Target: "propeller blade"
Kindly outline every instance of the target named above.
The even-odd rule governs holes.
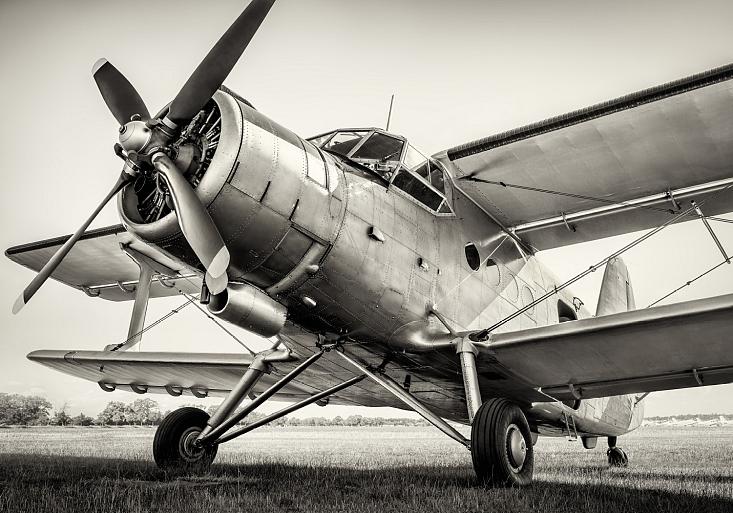
[[[230,261],[229,252],[216,226],[205,208],[186,179],[171,159],[161,152],[153,155],[152,160],[157,171],[163,176],[170,190],[179,224],[184,236],[203,265],[218,287],[218,279],[225,275]]]
[[[126,124],[134,114],[139,114],[142,120],[150,120],[150,115],[146,106],[140,95],[119,70],[106,60],[102,58],[95,63],[92,70],[94,79],[106,104],[120,125]]]
[[[212,48],[186,82],[171,104],[166,118],[177,125],[181,125],[194,117],[205,105],[215,92],[223,83],[246,48],[267,15],[275,0],[253,0],[246,8]]]
[[[12,310],[13,314],[17,314],[28,302],[50,276],[80,238],[91,223],[109,201],[131,181],[129,175],[123,172],[118,179],[114,186],[90,216],[68,240],[63,245],[44,266],[31,282],[24,290],[16,300]]]
[[[215,295],[220,293],[224,291],[227,287],[228,283],[228,277],[226,273],[216,278],[207,272],[205,276],[205,281],[208,288],[211,294]]]

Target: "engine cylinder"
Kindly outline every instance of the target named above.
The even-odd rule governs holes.
[[[284,306],[270,298],[266,293],[255,287],[247,284],[230,284],[228,288],[220,294],[212,296],[208,306],[209,311],[214,315],[233,324],[263,337],[270,337],[278,334],[285,324],[287,314],[287,310]]]

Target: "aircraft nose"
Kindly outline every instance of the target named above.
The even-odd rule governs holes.
[[[277,284],[303,260],[309,250],[311,255],[324,252],[330,241],[334,241],[343,215],[344,204],[341,197],[340,172],[334,159],[256,110],[245,100],[227,91],[218,91],[214,97],[210,111],[204,111],[197,119],[201,122],[199,145],[181,144],[177,164],[212,218],[230,253],[229,279],[244,279],[264,288]],[[166,206],[165,197],[153,182],[146,182],[120,196],[121,217],[127,228],[140,237],[192,265],[200,267],[200,263],[182,236],[174,213]]]

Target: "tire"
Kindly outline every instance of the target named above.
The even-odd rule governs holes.
[[[523,412],[518,406],[505,399],[495,398],[483,403],[474,417],[471,434],[471,450],[474,469],[480,483],[503,486],[525,486],[531,484],[533,471],[533,446],[529,425]]]
[[[206,425],[209,416],[205,411],[192,407],[184,407],[172,412],[165,417],[156,431],[153,443],[153,451],[155,462],[160,469],[170,472],[191,473],[202,473],[208,470],[217,453],[218,445],[211,445],[199,448],[193,446],[193,442]]]
[[[623,468],[628,466],[628,456],[621,448],[614,446],[615,447],[610,447],[607,451],[608,462],[611,467],[621,467]]]

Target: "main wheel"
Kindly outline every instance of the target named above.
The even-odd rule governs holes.
[[[531,483],[533,471],[533,445],[529,425],[523,412],[518,406],[505,399],[494,398],[483,403],[474,417],[471,434],[471,450],[474,469],[480,482],[487,484],[510,486],[523,486]]]
[[[206,424],[210,416],[204,411],[193,407],[184,407],[172,412],[165,417],[156,431],[153,443],[153,453],[156,464],[163,470],[187,473],[194,472],[198,473],[207,471],[216,455],[218,445],[199,447],[194,443]]]

